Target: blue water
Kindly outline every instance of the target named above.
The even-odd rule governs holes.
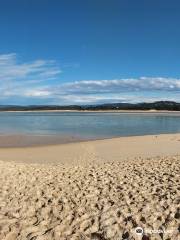
[[[172,133],[180,133],[180,114],[171,114],[173,115],[165,114],[142,114],[110,113],[87,113],[61,112],[57,112],[53,113],[47,112],[46,113],[42,112],[28,112],[24,113],[16,112],[0,112],[0,134],[21,134],[44,135],[49,135],[70,136],[93,139],[96,138],[105,138],[121,136],[146,135],[149,134]]]

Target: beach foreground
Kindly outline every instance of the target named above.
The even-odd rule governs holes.
[[[0,239],[7,240],[13,240],[28,239],[34,240],[97,239],[110,239],[114,240],[125,239],[171,239],[178,240],[180,235],[180,156],[174,154],[178,153],[179,135],[171,135],[167,136],[159,136],[139,137],[138,145],[141,145],[141,139],[144,143],[145,150],[135,153],[133,142],[135,137],[129,139],[130,146],[125,139],[126,146],[131,154],[122,156],[123,150],[116,148],[123,145],[122,140],[118,139],[107,140],[83,143],[70,144],[59,147],[62,152],[62,159],[60,154],[58,155],[59,161],[57,163],[57,156],[51,155],[52,160],[55,156],[56,161],[51,163],[49,158],[43,164],[42,161],[35,163],[36,159],[31,147],[28,151],[32,151],[31,157],[26,159],[24,153],[25,149],[0,149],[0,158],[7,161],[0,161]],[[19,154],[21,150],[23,158],[20,162],[14,161],[10,162],[2,156],[8,156],[5,151],[10,152],[9,158],[13,152]],[[168,142],[173,141],[177,148],[171,149],[168,156]],[[74,155],[67,155],[62,151],[63,147],[70,151],[74,150]],[[144,234],[138,235],[136,231],[137,227],[143,228]],[[146,143],[149,148],[149,157],[145,156],[146,147]],[[150,139],[157,142],[155,145],[149,144]],[[164,151],[158,152],[158,147],[163,147]],[[58,148],[58,146],[51,146],[51,148]],[[81,153],[77,154],[79,150],[77,149],[81,149]],[[14,157],[18,158],[18,154]]]

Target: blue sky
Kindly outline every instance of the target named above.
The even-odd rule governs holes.
[[[0,104],[78,104],[84,104],[114,102],[132,102],[166,100],[180,101],[180,80],[179,76],[180,62],[180,2],[176,0],[150,0],[68,0],[0,0]]]

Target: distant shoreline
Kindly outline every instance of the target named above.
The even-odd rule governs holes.
[[[91,112],[91,111],[95,112],[104,111],[102,112],[111,111],[115,112],[118,111],[146,111],[150,112],[159,111],[179,111],[180,113],[180,103],[175,102],[171,101],[157,101],[155,102],[150,102],[130,103],[111,103],[101,104],[81,105],[28,105],[24,106],[18,105],[0,105],[0,111],[24,111],[22,112],[29,111],[78,111],[87,112],[85,111]]]
[[[68,113],[67,112],[74,113],[72,112],[79,113],[145,113],[152,114],[165,113],[165,114],[169,113],[173,113],[180,114],[180,111],[160,110],[19,110],[1,111],[0,109],[0,113],[4,113],[8,112],[10,113],[14,113],[18,112],[23,113],[44,112],[62,112]]]

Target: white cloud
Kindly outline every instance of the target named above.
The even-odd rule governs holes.
[[[21,63],[18,59],[16,54],[12,53],[10,54],[0,55],[0,81],[1,87],[4,87],[4,89],[10,89],[12,92],[15,87],[19,87],[23,85],[33,84],[53,79],[57,77],[57,75],[61,73],[61,69],[57,66],[55,62],[50,60],[36,60],[32,62],[25,63]]]
[[[63,84],[54,86],[56,87],[47,86],[41,89],[42,93],[44,90],[44,95],[46,98],[48,91],[48,98],[54,98],[58,103],[58,99],[60,102],[75,103],[87,103],[120,102],[133,102],[144,101],[169,100],[173,100],[180,101],[180,79],[166,78],[151,78],[144,77],[136,79],[134,78],[128,79],[100,80],[92,80],[76,81]]]
[[[170,78],[154,78],[142,77],[140,78],[116,79],[110,80],[95,80],[77,81],[70,83],[68,83],[60,87],[66,88],[68,92],[79,93],[79,94],[84,93],[96,93],[100,92],[107,93],[115,92],[128,91],[156,91],[154,90],[163,91],[180,91],[180,79]]]
[[[88,80],[74,81],[55,85],[54,80],[59,80],[59,76],[61,71],[55,60],[45,60],[41,59],[30,62],[21,62],[15,53],[8,54],[0,55],[0,100],[5,99],[10,99],[16,102],[16,98],[27,99],[25,100],[37,99],[41,99],[44,103],[67,104],[73,104],[113,102],[129,102],[165,100],[171,100],[180,101],[180,78],[151,77],[129,78],[102,80]]]
[[[23,95],[27,97],[47,97],[51,95],[51,92],[48,91],[35,89],[36,90],[29,90],[25,91]]]
[[[116,102],[122,102],[126,101],[126,97],[114,96],[93,95],[63,95],[58,97],[59,101],[61,101],[65,102],[69,104],[82,104],[82,103],[86,104],[90,103],[91,104],[101,103]],[[56,102],[54,103],[57,103],[57,99]]]

